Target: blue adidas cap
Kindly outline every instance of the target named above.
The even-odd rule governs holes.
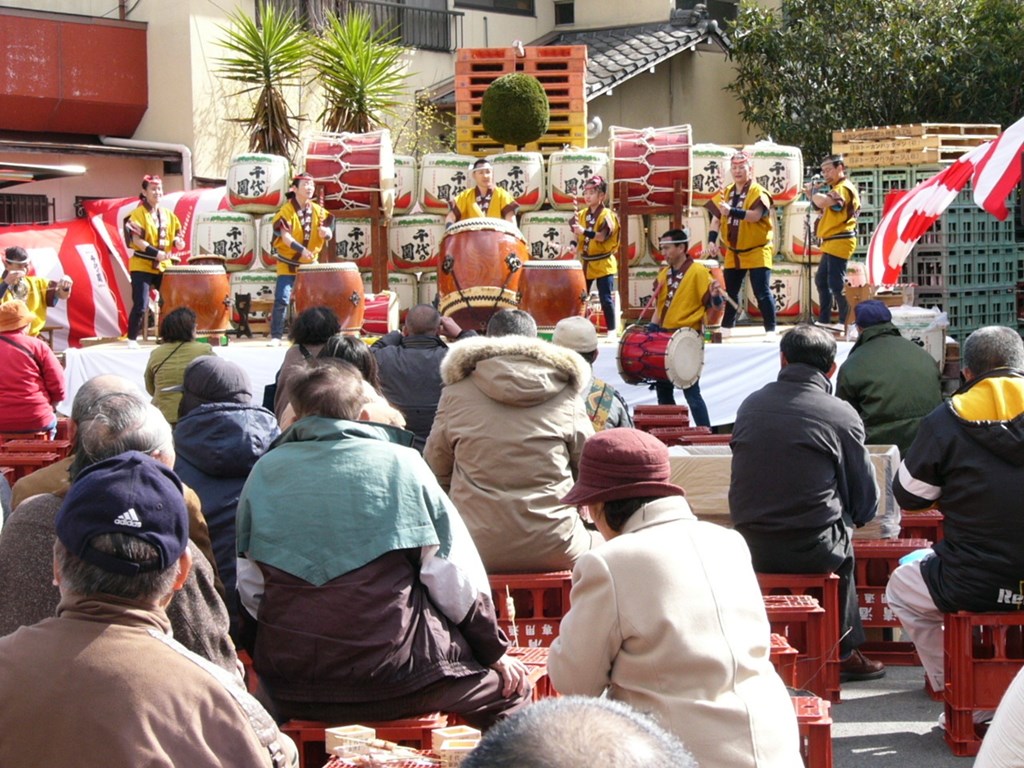
[[[161,571],[170,567],[184,553],[188,543],[188,518],[181,482],[171,470],[157,460],[137,451],[130,451],[96,463],[83,470],[73,482],[56,517],[56,532],[59,540],[75,556],[108,572],[131,576],[147,571]],[[97,535],[121,533],[146,541],[157,549],[158,557],[152,561],[137,563],[94,549],[90,544]]]

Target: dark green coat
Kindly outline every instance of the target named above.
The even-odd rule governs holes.
[[[899,330],[889,321],[865,328],[838,373],[836,395],[851,404],[861,417],[865,427],[867,444],[896,444],[902,455],[906,454],[917,432],[920,421],[942,402],[940,374],[936,361],[921,347],[900,335]]]

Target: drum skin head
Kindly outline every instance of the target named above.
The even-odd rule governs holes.
[[[678,388],[685,389],[691,386],[699,380],[704,362],[704,340],[701,334],[690,328],[682,328],[675,331],[669,343],[666,356],[666,367],[669,380]]]

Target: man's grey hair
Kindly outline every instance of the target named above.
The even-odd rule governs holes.
[[[177,561],[163,571],[144,571],[132,576],[109,572],[74,555],[57,538],[54,548],[54,557],[64,590],[77,595],[86,596],[101,594],[129,600],[156,600],[170,593],[178,573]],[[152,544],[126,534],[100,534],[90,540],[90,547],[123,560],[142,563],[158,559],[159,553]]]
[[[133,450],[148,454],[173,452],[173,434],[170,426],[163,415],[156,406],[145,402],[137,394],[128,392],[108,392],[95,400],[88,417],[78,424],[77,449],[68,472],[72,480],[84,469],[99,461]]]
[[[537,338],[537,324],[530,314],[520,309],[510,309],[496,312],[489,320],[486,330],[486,335],[490,337],[509,336],[523,336],[533,338]]]
[[[591,768],[597,764],[627,768],[697,768],[697,763],[677,737],[628,705],[609,699],[568,696],[543,700],[492,727],[482,738],[479,745],[461,763],[462,768]]]
[[[976,377],[1000,368],[1008,368],[1024,370],[1024,343],[1016,330],[1001,326],[988,326],[979,329],[970,334],[964,343],[963,354],[963,365]]]

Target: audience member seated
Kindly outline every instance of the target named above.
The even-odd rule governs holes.
[[[590,377],[588,366],[577,353],[536,338],[536,324],[528,314],[517,309],[495,313],[488,324],[487,337],[465,339],[451,349],[440,367],[445,386],[423,456],[465,520],[489,572],[538,572],[569,569],[582,554],[601,541],[599,534],[586,528],[577,511],[559,500],[570,490],[585,440],[594,432],[580,395]]]
[[[441,336],[454,340],[476,336],[476,332],[471,330],[463,331],[453,319],[441,315],[431,304],[421,304],[411,308],[407,314],[402,330],[387,333],[373,344],[372,349],[380,370],[381,390],[388,401],[403,413],[409,430],[415,434],[413,446],[422,452],[435,416],[443,385],[439,367],[449,349]]]
[[[18,506],[0,533],[0,591],[5,597],[0,603],[0,635],[5,635],[54,615],[60,594],[53,587],[52,559],[55,534],[54,523],[67,489],[60,489],[59,493],[44,493],[30,497]],[[170,427],[156,407],[147,402],[133,385],[126,383],[124,391],[115,391],[120,381],[117,377],[105,377],[99,386],[84,385],[76,396],[76,411],[79,417],[76,450],[70,468],[71,486],[87,466],[129,450],[140,451],[171,467],[175,459]],[[214,568],[191,540],[188,545],[194,562],[182,590],[167,608],[175,638],[189,649],[227,670],[236,671],[237,659],[228,634],[228,614],[216,588]],[[78,404],[79,398],[92,404],[87,410]]]
[[[237,630],[235,519],[239,495],[253,465],[269,448],[280,432],[273,413],[252,403],[252,385],[248,374],[237,364],[216,356],[204,356],[196,359],[185,368],[178,423],[174,430],[175,472],[200,498],[220,576],[225,588],[227,606],[233,630]]]
[[[172,626],[164,610],[189,576],[192,558],[188,537],[188,521],[180,482],[167,466],[141,453],[128,452],[89,466],[80,473],[55,517],[56,545],[51,546],[49,580],[59,587],[60,601],[54,616],[0,639],[0,745],[0,765],[128,766],[141,764],[209,768],[216,766],[282,766],[297,763],[297,752],[279,732],[272,719],[246,691],[238,673],[232,675],[190,652],[171,637]]]
[[[1024,492],[1024,343],[1015,329],[989,325],[969,335],[963,347],[963,371],[966,383],[947,401],[926,416],[892,484],[896,500],[906,510],[921,510],[937,505],[943,513],[943,539],[935,544],[931,555],[900,566],[891,574],[887,589],[888,604],[914,643],[933,690],[944,690],[943,646],[943,614],[959,611],[984,612],[1018,611],[1024,603],[1024,536],[1019,511]]]
[[[147,392],[153,396],[153,402],[172,426],[178,421],[178,408],[181,398],[181,387],[185,370],[191,361],[201,356],[214,354],[209,343],[196,341],[196,313],[188,307],[179,307],[162,318],[160,325],[160,335],[162,343],[151,352],[145,371],[145,384]]]
[[[556,324],[552,340],[554,344],[570,349],[578,353],[590,366],[591,374],[589,384],[583,391],[587,412],[595,431],[618,427],[632,427],[633,423],[629,413],[629,407],[622,395],[612,386],[593,375],[593,364],[598,355],[598,345],[596,328],[588,319],[581,317],[569,317],[561,320]]]
[[[366,399],[359,373],[350,364],[321,362],[294,373],[290,394],[298,419],[256,464],[242,492],[238,510],[238,584],[243,607],[258,620],[252,660],[281,720],[295,718],[347,723],[404,718],[438,710],[455,713],[476,727],[485,727],[522,707],[529,699],[526,667],[505,654],[508,643],[497,624],[486,574],[464,524],[411,443],[411,433],[358,421]]]
[[[834,573],[839,577],[841,681],[881,678],[885,673],[883,663],[865,658],[858,648],[865,642],[856,593],[852,527],[866,525],[876,515],[879,493],[872,464],[864,442],[864,425],[852,406],[832,396],[830,379],[835,371],[836,342],[829,333],[815,326],[799,325],[783,335],[780,344],[781,369],[777,379],[747,397],[738,410],[731,440],[732,456],[729,502],[731,520],[748,544],[757,573]]]
[[[328,340],[341,331],[340,323],[334,312],[327,307],[317,306],[308,309],[299,314],[292,323],[289,330],[289,338],[293,345],[286,351],[281,367],[276,375],[276,386],[273,404],[273,410],[280,423],[286,407],[290,401],[290,380],[293,373],[303,368],[306,361],[317,356]],[[264,406],[269,408],[270,404],[264,401]]]
[[[1024,668],[1016,676],[1001,700],[983,740],[973,768],[1020,768],[1024,763]]]
[[[44,341],[26,333],[35,317],[23,301],[11,300],[0,304],[0,366],[4,379],[0,392],[0,432],[9,433],[55,432],[56,426],[55,406],[65,398],[65,381],[63,371],[53,352]]]
[[[485,734],[478,745],[460,764],[461,768],[592,768],[597,765],[618,768],[698,768],[697,763],[676,736],[662,728],[649,717],[621,702],[605,699],[575,696],[566,696],[541,701],[497,725]]]
[[[667,447],[652,435],[633,429],[609,429],[590,437],[584,448],[577,482],[563,502],[586,507],[606,542],[580,557],[572,573],[571,607],[549,652],[548,671],[553,685],[561,694],[608,695],[648,713],[682,740],[702,765],[723,768],[798,768],[802,765],[796,718],[786,689],[769,659],[770,628],[761,594],[743,537],[716,524],[698,521],[685,500],[683,489],[669,482],[671,472]]]

